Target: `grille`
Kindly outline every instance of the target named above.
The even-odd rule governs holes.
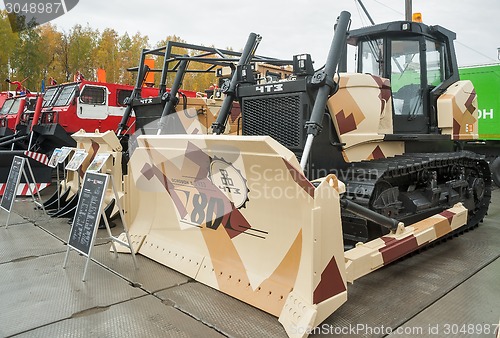
[[[272,137],[286,147],[291,148],[297,148],[301,147],[301,143],[303,128],[301,121],[301,103],[300,94],[295,95],[251,98],[243,99],[243,107],[242,111],[243,119],[243,135],[267,135]]]

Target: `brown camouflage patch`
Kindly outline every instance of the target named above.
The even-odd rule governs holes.
[[[452,230],[450,225],[450,221],[446,219],[443,219],[435,224],[434,227],[436,235],[436,238],[439,238],[447,234]]]
[[[98,143],[93,140],[91,140],[91,147],[89,150],[89,156],[83,161],[81,166],[79,170],[79,175],[82,179],[83,178],[88,167],[92,162],[96,156],[100,147]]]
[[[346,291],[346,287],[343,282],[343,280],[336,262],[335,257],[332,257],[329,263],[324,270],[321,275],[321,280],[320,282],[314,291],[313,296],[313,303],[318,304],[325,300],[343,292]]]
[[[230,112],[230,118],[232,123],[234,123],[241,115],[241,109],[238,104],[238,106],[233,106]]]
[[[439,214],[447,219],[449,224],[451,225],[453,218],[455,215],[456,214],[448,210],[445,210]]]
[[[290,164],[287,160],[283,159],[284,162],[291,176],[298,185],[306,192],[312,197],[314,198],[314,194],[315,188],[313,184],[299,171]]]
[[[476,97],[476,93],[474,89],[472,92],[465,103],[465,106],[467,110],[470,114],[473,114],[477,107],[474,106],[473,103]]]
[[[391,99],[391,95],[390,84],[389,80],[381,77],[372,75],[373,80],[377,83],[380,88],[379,98],[381,102],[381,108],[380,112],[381,114],[384,112],[386,103]]]
[[[379,250],[383,258],[384,264],[385,265],[390,263],[413,251],[419,247],[416,239],[414,235],[411,235],[400,240],[394,238],[384,237],[380,237],[387,245]]]
[[[385,158],[385,156],[381,148],[377,144],[377,146],[374,150],[371,155],[372,159],[380,159]]]
[[[455,215],[454,213],[447,210],[445,210],[438,215],[440,215],[446,218],[446,219],[440,221],[434,225],[434,228],[436,233],[436,237],[439,238],[451,232],[452,230],[451,225],[453,218]]]
[[[460,139],[460,132],[461,126],[453,117],[453,138],[456,139]]]
[[[341,110],[340,112],[335,115],[335,117],[337,121],[338,126],[340,135],[342,135],[351,131],[353,131],[357,129],[355,118],[353,114],[349,114],[346,118],[344,110]]]

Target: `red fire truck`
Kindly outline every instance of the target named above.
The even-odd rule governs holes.
[[[44,94],[30,94],[8,99],[1,111],[6,114],[0,115],[0,149],[0,196],[2,192],[2,183],[6,182],[10,166],[14,155],[25,156],[25,152],[30,151],[35,153],[36,161],[30,158],[30,162],[34,168],[35,178],[38,183],[51,182],[50,169],[39,161],[49,156],[53,149],[64,146],[75,146],[76,142],[71,138],[72,134],[82,129],[87,132],[116,130],[126,108],[126,101],[131,95],[134,87],[127,85],[88,81],[81,78],[81,81],[61,84],[48,87]],[[145,100],[159,96],[159,89],[145,86],[141,90],[141,97]],[[131,116],[124,133],[131,134],[135,131],[135,116]],[[181,91],[185,97],[195,97],[197,92],[189,91]]]

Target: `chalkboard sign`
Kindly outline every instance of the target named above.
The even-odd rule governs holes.
[[[6,188],[5,188],[0,205],[1,208],[9,212],[11,211],[14,200],[16,196],[17,188],[19,185],[21,177],[21,173],[23,169],[26,159],[22,157],[18,156],[14,156],[14,157],[8,177],[6,184]]]
[[[85,175],[72,225],[68,245],[77,251],[89,257],[90,250],[93,244],[95,233],[98,227],[97,225],[100,219],[102,205],[108,182],[108,175],[97,173],[93,173],[87,172]]]

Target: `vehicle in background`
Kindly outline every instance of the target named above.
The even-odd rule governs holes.
[[[16,120],[18,116],[23,114],[27,110],[34,110],[35,108],[37,95],[33,94],[26,94],[28,95],[17,96],[13,96],[6,99],[3,105],[0,109],[0,137],[8,135],[13,133],[15,129],[16,125]]]
[[[46,152],[54,148],[64,146],[74,146],[76,142],[69,136],[82,129],[89,132],[98,131],[103,132],[110,130],[115,130],[122,117],[125,107],[124,101],[129,97],[132,92],[133,86],[83,80],[79,82],[66,83],[54,86],[48,87],[44,95],[42,107],[38,116],[34,111],[22,116],[20,122],[27,129],[32,128],[34,135],[33,143]],[[145,88],[143,93],[146,97],[157,95],[158,90],[154,88]]]
[[[490,164],[493,179],[496,185],[500,187],[500,64],[490,64],[486,65],[481,65],[459,68],[460,79],[470,80],[473,84],[478,97],[478,108],[479,112],[478,121],[478,128],[479,140],[465,143],[464,148],[485,155]]]
[[[47,159],[55,148],[66,146],[75,147],[77,142],[70,136],[81,129],[88,132],[116,130],[124,112],[127,98],[131,96],[134,86],[101,82],[88,81],[83,78],[79,81],[49,86],[43,94],[29,94],[8,99],[2,108],[0,132],[3,132],[0,142],[0,148],[5,149],[0,152],[0,183],[6,182],[9,169],[14,155],[26,156],[23,154],[29,151],[37,161],[29,160],[34,169],[37,182],[47,184],[51,182],[51,176],[43,166]],[[144,87],[141,92],[141,97],[147,99],[158,95],[158,89],[151,87]],[[135,129],[135,117],[132,113],[123,133],[133,133]],[[196,96],[195,92],[188,92],[183,95]],[[38,162],[42,159],[42,167]],[[16,151],[15,155],[12,150]]]
[[[14,92],[10,91],[4,91],[0,92],[0,109],[2,108],[5,101],[9,98],[13,96],[14,96]]]

